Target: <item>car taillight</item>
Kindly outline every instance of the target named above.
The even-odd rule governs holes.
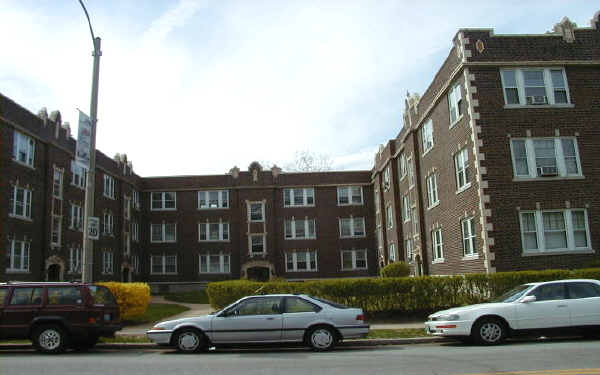
[[[359,320],[364,321],[365,319],[364,314],[361,314],[356,316],[356,320]]]
[[[91,324],[95,324],[96,323],[96,319],[94,317],[90,317],[89,319],[89,323]]]

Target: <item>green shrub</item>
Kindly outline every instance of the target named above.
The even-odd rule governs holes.
[[[150,288],[148,284],[144,283],[132,283],[110,282],[100,282],[96,285],[102,285],[107,287],[115,297],[119,306],[121,318],[125,320],[145,314],[147,308],[150,302]]]
[[[381,271],[381,277],[406,277],[410,275],[410,269],[409,265],[401,261],[391,263],[384,267]]]

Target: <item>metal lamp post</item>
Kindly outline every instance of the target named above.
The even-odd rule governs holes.
[[[83,255],[82,282],[91,283],[93,274],[93,250],[94,246],[93,241],[89,238],[88,227],[89,217],[94,215],[95,185],[95,175],[96,149],[95,145],[96,141],[97,108],[98,98],[99,68],[100,56],[102,55],[101,48],[101,38],[95,37],[93,31],[88,13],[82,1],[83,0],[79,0],[87,18],[93,42],[94,49],[93,54],[94,59],[93,66],[93,71],[92,88],[90,110],[90,119],[92,125],[90,151],[90,167],[88,171],[85,195],[84,221],[83,240]]]

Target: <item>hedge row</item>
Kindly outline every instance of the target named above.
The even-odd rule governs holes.
[[[131,283],[109,282],[99,282],[98,285],[103,285],[110,289],[112,293],[115,297],[119,306],[121,319],[126,320],[136,316],[142,315],[145,313],[150,301],[150,288],[148,284],[144,283]]]
[[[435,276],[387,278],[338,279],[302,282],[284,282],[280,281],[263,283],[245,280],[238,280],[209,283],[207,290],[209,301],[213,308],[220,309],[245,296],[260,294],[290,293],[307,294],[324,298],[350,306],[362,308],[366,312],[372,313],[383,312],[428,312],[463,305],[484,302],[489,299],[500,295],[514,287],[524,283],[562,279],[584,278],[589,279],[600,279],[600,267],[591,269],[507,272],[490,274],[469,274],[462,276],[439,277]]]

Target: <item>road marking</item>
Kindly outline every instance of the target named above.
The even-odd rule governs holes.
[[[551,370],[540,370],[518,371],[505,371],[485,373],[469,374],[463,374],[466,375],[600,375],[600,368],[590,368],[586,369],[571,369],[557,370],[559,369]]]

